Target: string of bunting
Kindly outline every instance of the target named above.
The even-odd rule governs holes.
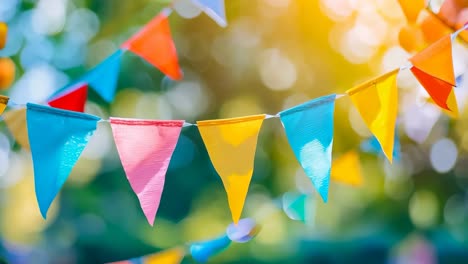
[[[410,69],[436,105],[457,117],[458,109],[454,89],[456,85],[452,59],[452,44],[458,34],[467,29],[467,25],[454,33],[447,35],[410,58],[410,65],[393,70],[340,94],[327,95],[293,107],[274,115],[263,114],[225,119],[198,121],[194,125],[181,120],[147,120],[112,117],[108,120],[84,112],[88,86],[93,88],[106,102],[112,102],[115,96],[121,58],[126,51],[137,54],[173,80],[179,80],[183,78],[170,30],[168,19],[172,9],[165,8],[136,34],[122,44],[121,48],[76,81],[60,89],[47,100],[47,105],[28,103],[24,106],[17,104],[5,96],[0,96],[0,115],[9,106],[15,106],[20,108],[4,113],[3,118],[8,128],[22,147],[31,151],[33,161],[36,196],[42,216],[46,218],[48,209],[68,177],[97,127],[98,122],[109,122],[120,159],[130,185],[138,198],[143,212],[150,225],[154,223],[164,186],[165,176],[177,142],[184,126],[197,125],[210,158],[225,187],[234,226],[238,227],[253,172],[258,136],[264,120],[279,117],[295,156],[324,202],[327,201],[332,168],[333,125],[335,100],[348,95],[375,138],[374,144],[378,145],[390,163],[394,161],[396,137],[395,131],[398,105],[397,75],[401,70]],[[223,1],[193,0],[195,4],[222,26],[227,26]],[[356,184],[362,183],[359,179],[348,180],[343,172],[335,180]],[[357,160],[356,155],[350,154],[349,159]]]

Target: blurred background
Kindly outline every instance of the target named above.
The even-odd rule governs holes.
[[[243,216],[256,218],[262,227],[258,237],[246,244],[234,244],[209,263],[468,263],[468,120],[468,112],[463,111],[468,92],[468,81],[464,82],[463,73],[467,72],[468,56],[466,42],[458,40],[454,48],[455,69],[459,83],[456,91],[460,109],[460,119],[453,120],[427,101],[427,95],[408,70],[399,74],[399,103],[398,134],[401,141],[400,162],[391,165],[380,155],[361,151],[361,142],[372,136],[347,97],[336,101],[335,128],[333,156],[337,157],[350,150],[358,150],[365,182],[358,188],[334,183],[330,186],[329,201],[325,205],[315,192],[291,151],[279,120],[273,119],[265,121],[260,134],[254,173]],[[225,0],[229,27],[221,28],[188,0],[179,0],[174,3],[175,12],[170,16],[171,29],[185,77],[181,82],[173,82],[137,56],[126,52],[122,64],[116,100],[108,105],[91,89],[85,112],[105,118],[110,116],[157,119],[184,119],[192,123],[198,120],[277,112],[314,98],[332,93],[343,93],[359,83],[406,64],[412,53],[429,43],[435,27],[408,22],[397,0]],[[46,221],[41,218],[35,196],[30,152],[21,149],[3,123],[0,123],[0,256],[10,263],[101,263],[126,259],[156,252],[193,241],[208,239],[223,233],[232,220],[223,186],[212,166],[196,127],[184,128],[168,171],[163,195],[154,228],[149,226],[129,185],[119,160],[109,125],[102,122],[53,205]],[[81,75],[104,59],[170,2],[160,0],[0,0],[0,19],[9,25],[8,43],[0,53],[0,72],[5,82],[2,92],[17,103],[42,102],[55,91]],[[307,204],[309,216],[305,224],[290,219],[276,202],[285,193],[290,191],[311,194]],[[443,1],[431,1],[430,7],[436,14]],[[183,263],[193,263],[189,256]]]

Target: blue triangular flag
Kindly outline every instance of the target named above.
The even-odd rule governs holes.
[[[83,76],[79,81],[88,83],[104,100],[108,102],[112,102],[115,96],[120,68],[121,59],[124,51],[119,49],[114,53],[99,64]]]
[[[203,262],[201,263],[207,262],[210,258],[219,253],[225,249],[230,245],[231,241],[227,235],[220,236],[222,237],[206,241],[197,242],[190,245],[190,252],[194,260],[198,262]]]
[[[95,129],[100,118],[95,116],[44,106],[28,103],[27,106],[27,125],[33,163],[36,195],[42,216],[45,218],[49,207],[63,185],[88,142]]]
[[[225,7],[224,0],[193,0],[193,2],[217,23],[222,27],[226,27],[227,25],[227,21],[225,11]]]
[[[333,94],[316,99],[284,111],[279,114],[286,132],[287,137],[296,157],[324,201],[327,202],[330,177],[332,154],[334,118],[334,108],[336,95]]]

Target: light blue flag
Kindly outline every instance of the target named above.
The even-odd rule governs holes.
[[[112,102],[114,99],[116,91],[120,68],[121,59],[124,53],[124,50],[119,49],[114,53],[92,69],[76,80],[54,92],[52,96],[50,96],[48,100],[56,98],[60,95],[67,94],[80,87],[84,85],[82,84],[87,84],[93,88],[106,102]]]
[[[120,49],[114,53],[87,73],[82,80],[88,83],[104,100],[108,102],[112,102],[115,96],[120,69],[121,59],[124,53],[124,51]]]
[[[63,185],[88,142],[91,136],[96,128],[99,117],[55,108],[28,103],[27,106],[27,125],[33,163],[36,195],[42,216],[45,218],[49,207]]]
[[[193,259],[198,262],[203,262],[201,263],[207,262],[210,258],[226,249],[230,245],[231,241],[227,235],[220,236],[222,237],[206,241],[197,242],[190,245],[190,253]]]
[[[218,24],[223,27],[227,27],[227,21],[225,11],[225,7],[224,0],[194,0],[192,1]]]
[[[282,124],[283,123],[289,143],[293,150],[296,157],[324,201],[326,202],[328,198],[332,153],[333,138],[335,94],[333,94],[310,101],[279,113]]]

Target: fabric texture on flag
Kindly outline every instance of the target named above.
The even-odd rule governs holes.
[[[0,115],[2,115],[8,104],[9,99],[10,98],[6,96],[0,95]]]
[[[87,96],[88,88],[87,84],[79,84],[79,86],[72,90],[67,93],[59,95],[48,102],[49,106],[66,110],[78,112],[84,112],[86,100],[87,100]]]
[[[280,112],[280,118],[285,130],[288,141],[295,155],[305,172],[324,201],[328,201],[328,195],[332,154],[334,119],[334,112],[336,95],[333,94],[315,99],[287,110]]]
[[[170,161],[178,140],[184,121],[181,120],[169,121],[144,120],[117,118],[110,118],[111,125],[114,138],[119,155],[128,180],[133,190],[138,197],[142,209],[150,225],[153,225],[154,221],[159,205],[164,186],[165,177]]]
[[[21,108],[4,113],[3,118],[6,125],[9,130],[17,142],[23,149],[30,150],[30,146],[29,142],[27,126],[26,119],[26,108]]]
[[[36,195],[40,210],[43,217],[45,218],[49,207],[68,177],[94,131],[100,118],[95,116],[74,112],[28,103],[27,106],[27,125],[33,163]]]
[[[227,21],[226,17],[224,0],[193,0],[194,3],[201,9],[219,25],[223,27],[227,27]]]
[[[90,86],[107,102],[113,102],[116,92],[119,74],[120,72],[120,65],[121,61],[124,51],[119,49],[114,53],[108,57],[103,61],[88,72],[73,85],[74,86],[82,82],[86,83]]]
[[[456,86],[456,82],[453,65],[452,50],[452,40],[451,35],[447,35],[426,48],[409,59],[413,66],[411,70],[414,75],[426,90],[437,105],[446,110],[450,110],[447,104],[447,101],[454,86]]]
[[[393,153],[396,121],[398,110],[398,100],[397,75],[400,69],[397,69],[379,77],[347,91],[347,92],[358,111],[370,130],[379,142],[385,155],[391,163],[393,160]]]
[[[356,151],[352,150],[344,154],[333,161],[331,173],[331,180],[333,181],[342,183],[354,186],[361,186],[363,182],[363,178],[362,176],[359,155]]]
[[[259,132],[266,115],[256,115],[238,118],[202,121],[197,122],[201,136],[204,142],[210,158],[215,169],[221,178],[227,194],[229,205],[234,223],[239,222],[246,197],[253,172],[256,148]]]
[[[190,246],[190,251],[191,255],[195,261],[203,263],[208,261],[212,257],[220,253],[228,247],[231,243],[231,241],[227,235],[224,235],[220,237],[210,240],[199,242],[192,243]]]
[[[127,49],[141,57],[158,69],[173,80],[178,80],[182,79],[182,72],[179,65],[176,49],[172,38],[168,19],[166,14],[160,13],[140,31],[125,42],[122,46],[123,49]]]

